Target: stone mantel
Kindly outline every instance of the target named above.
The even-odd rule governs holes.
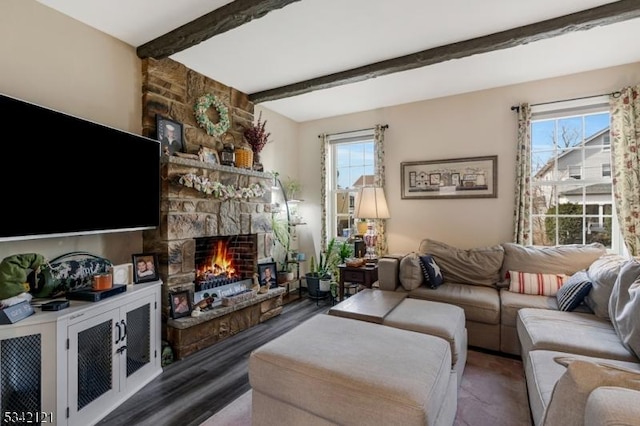
[[[273,174],[266,172],[261,172],[248,169],[222,165],[220,164],[212,164],[193,159],[174,156],[163,156],[161,159],[161,164],[172,164],[199,169],[210,170],[235,174],[241,176],[248,176],[265,179],[273,180]]]

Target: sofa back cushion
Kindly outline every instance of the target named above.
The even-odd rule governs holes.
[[[595,243],[583,245],[535,246],[525,246],[513,243],[503,243],[504,253],[504,261],[500,273],[502,282],[507,280],[508,270],[533,273],[558,274],[572,275],[577,271],[588,268],[594,261],[606,253],[606,249],[601,243]]]
[[[625,347],[634,352],[636,356],[640,357],[640,261],[634,260],[629,260],[623,264],[614,285],[609,302],[609,313],[615,330]]]
[[[585,298],[584,303],[599,317],[605,319],[609,319],[609,300],[616,280],[622,266],[626,261],[625,257],[618,255],[613,254],[600,257],[590,265],[587,272],[593,288]]]
[[[442,273],[446,282],[459,283],[495,287],[500,278],[500,270],[504,257],[504,251],[501,245],[468,249],[460,249],[435,240],[423,239],[419,247],[418,253],[432,255]]]

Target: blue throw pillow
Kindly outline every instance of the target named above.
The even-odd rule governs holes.
[[[428,287],[435,289],[441,285],[443,281],[443,276],[441,271],[434,259],[431,255],[426,255],[422,256],[419,256],[421,268],[426,282]]]
[[[572,311],[579,306],[590,291],[592,287],[592,284],[589,279],[587,272],[583,270],[575,273],[559,288],[556,295],[558,306],[560,311]]]

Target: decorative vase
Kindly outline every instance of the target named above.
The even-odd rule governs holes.
[[[253,169],[257,171],[263,171],[263,166],[260,161],[260,153],[257,151],[253,151]]]

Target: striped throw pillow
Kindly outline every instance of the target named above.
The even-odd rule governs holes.
[[[592,284],[586,271],[582,270],[577,272],[567,279],[565,283],[558,291],[556,295],[559,311],[572,311],[578,307],[581,304],[592,288]]]
[[[555,296],[568,277],[563,274],[528,273],[516,271],[509,271],[510,283],[509,291],[526,294],[535,295]]]

